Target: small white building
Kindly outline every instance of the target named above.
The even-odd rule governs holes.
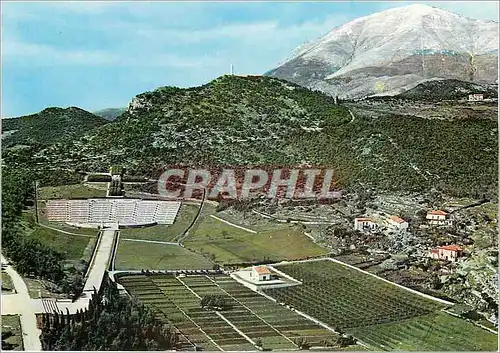
[[[448,246],[443,246],[437,249],[432,249],[430,253],[429,252],[429,257],[436,259],[454,262],[458,260],[459,258],[463,256],[463,248],[459,246],[455,245],[446,245]]]
[[[360,231],[373,231],[377,229],[378,229],[378,224],[373,221],[373,219],[365,217],[356,217],[354,221],[354,229]]]
[[[271,272],[267,266],[263,265],[261,266],[253,266],[250,275],[251,278],[258,281],[267,281],[271,280]]]
[[[401,218],[397,216],[389,216],[389,217],[386,221],[387,226],[394,229],[399,230],[405,230],[407,229],[409,225],[408,222]]]
[[[468,98],[469,101],[483,101],[484,99],[484,95],[482,94],[470,94]]]
[[[449,217],[448,213],[441,210],[432,210],[427,213],[426,218],[427,219],[429,224],[432,225],[452,225],[452,221]]]

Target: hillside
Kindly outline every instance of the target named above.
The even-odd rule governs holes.
[[[433,80],[421,83],[409,90],[398,95],[397,98],[416,100],[434,101],[449,100],[456,100],[467,99],[469,94],[481,93],[484,94],[484,98],[498,98],[498,85],[490,84],[477,84],[470,82],[455,80]]]
[[[106,120],[86,111],[76,107],[64,108],[51,107],[35,114],[14,118],[2,119],[2,147],[7,148],[19,145],[40,145],[47,146],[67,138],[77,138],[97,127],[106,123]]]
[[[286,79],[301,85],[342,97],[357,98],[379,93],[391,92],[427,79],[443,78],[482,83],[495,83],[498,77],[498,23],[493,21],[474,20],[430,6],[419,4],[412,4],[361,17],[332,30],[322,37],[297,48],[290,57],[265,75]]]
[[[41,162],[50,165],[64,167],[69,160],[76,169],[103,171],[113,164],[123,165],[131,174],[156,176],[166,166],[173,164],[245,166],[250,165],[324,165],[334,169],[340,186],[372,186],[382,190],[427,192],[434,188],[455,195],[496,195],[498,135],[496,122],[488,119],[436,120],[391,114],[357,114],[353,118],[346,107],[335,105],[331,97],[287,82],[267,77],[223,76],[203,86],[185,89],[165,87],[138,95],[130,103],[127,111],[116,120],[75,141],[71,141],[64,145],[51,147],[37,155]]]

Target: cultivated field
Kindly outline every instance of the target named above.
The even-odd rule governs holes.
[[[175,244],[166,244],[150,243],[131,241],[120,239],[116,255],[115,266],[115,270],[140,270],[144,269],[163,270],[198,269],[212,269],[214,264],[208,259],[199,254],[195,253]]]
[[[497,351],[497,344],[498,336],[462,319],[450,315],[443,312],[438,312],[392,323],[357,328],[352,330],[352,334],[375,347],[379,347],[385,350],[405,350],[410,351],[414,350],[425,351]]]
[[[158,310],[158,317],[169,321],[182,332],[184,341],[200,346],[207,350],[217,349],[232,350],[256,350],[255,343],[260,341],[264,349],[297,349],[297,338],[304,337],[311,346],[332,346],[336,341],[337,335],[282,306],[250,290],[226,276],[194,276],[178,277],[159,275],[149,276],[129,276],[120,278],[119,282],[132,294],[137,296],[140,300]],[[217,312],[201,308],[200,299],[209,294],[217,294],[226,297],[231,305],[230,309]]]
[[[269,230],[262,232],[249,228],[257,233],[250,232],[223,222],[207,215],[192,231],[185,242],[186,247],[202,253],[212,253],[216,261],[225,264],[256,262],[266,260],[276,261],[290,259],[288,260],[327,255],[327,250],[315,244],[295,227],[291,225],[284,225],[274,230]]]
[[[426,350],[450,350],[449,339],[464,343],[480,331],[481,336],[488,337],[483,343],[478,345],[479,337],[468,344],[461,343],[461,350],[474,350],[485,346],[497,349],[490,344],[497,339],[495,335],[473,326],[465,321],[440,312],[446,305],[415,294],[357,270],[335,262],[325,260],[320,261],[296,263],[275,266],[277,269],[303,282],[302,285],[277,289],[266,290],[265,292],[278,300],[310,315],[335,328],[352,334],[357,338],[377,349]]]

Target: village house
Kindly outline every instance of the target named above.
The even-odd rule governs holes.
[[[378,224],[374,222],[371,218],[363,217],[356,217],[354,221],[354,229],[360,231],[373,231],[377,229],[378,229]]]
[[[483,101],[484,99],[484,95],[482,94],[470,94],[468,98],[469,101]]]
[[[426,218],[427,219],[429,224],[432,225],[452,225],[452,221],[450,218],[448,213],[441,210],[432,210],[427,213]]]
[[[389,216],[389,218],[385,220],[386,225],[391,228],[401,231],[401,230],[405,230],[407,229],[409,225],[408,222],[401,218],[397,216]]]
[[[271,271],[269,270],[267,266],[263,265],[264,266],[253,266],[250,275],[251,278],[258,281],[266,281],[271,280]]]
[[[429,252],[429,257],[433,258],[434,259],[444,260],[454,262],[458,260],[459,258],[463,256],[463,248],[459,246],[455,245],[446,245],[448,246],[444,246],[437,248],[439,249],[432,249],[430,253]]]

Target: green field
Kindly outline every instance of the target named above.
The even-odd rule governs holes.
[[[193,276],[177,277],[161,275],[144,276],[124,276],[118,280],[131,294],[137,296],[141,301],[155,309],[159,318],[172,324],[182,332],[181,336],[206,350],[216,350],[220,347],[225,350],[256,350],[255,346],[235,329],[235,327],[254,342],[261,340],[263,349],[297,349],[296,339],[302,337],[312,346],[324,346],[335,347],[337,335],[288,309],[248,289],[227,276]],[[223,295],[230,304],[230,309],[217,312],[199,307],[201,298],[210,294]]]
[[[22,225],[28,235],[37,238],[43,243],[64,254],[65,260],[78,260],[83,259],[87,261],[90,259],[96,240],[98,234],[98,230],[88,229],[80,229],[56,223],[42,222],[42,224],[47,224],[51,227],[63,230],[68,232],[83,235],[76,235],[68,234],[52,229],[46,228],[35,223],[34,214],[32,211],[23,211],[22,216]]]
[[[177,215],[175,222],[171,225],[158,225],[150,227],[138,228],[129,228],[121,230],[121,237],[124,238],[134,239],[151,240],[164,241],[169,242],[184,232],[194,219],[199,208],[199,205],[186,204],[182,204]]]
[[[67,185],[52,187],[41,187],[39,190],[39,199],[45,200],[46,199],[62,199],[81,198],[106,197],[106,190],[102,189],[98,189],[82,184],[75,184],[73,185]]]
[[[497,351],[498,336],[462,319],[450,315],[443,312],[438,312],[394,323],[385,324],[363,327],[352,330],[352,334],[367,343],[384,350],[425,351]]]
[[[2,291],[12,291],[15,289],[11,278],[6,272],[2,270],[1,273],[1,287]]]
[[[37,226],[30,235],[40,240],[45,244],[64,254],[65,259],[70,260],[75,260],[84,259],[88,261],[91,256],[92,250],[95,244],[96,237],[81,236],[75,235],[70,235],[58,232],[54,230]]]
[[[4,350],[9,350],[24,351],[23,347],[21,327],[20,322],[19,316],[15,315],[2,315],[2,341],[4,340],[3,337],[9,335],[5,340],[6,345],[1,347],[3,351]]]
[[[143,269],[164,270],[193,269],[213,269],[213,263],[206,258],[196,253],[190,251],[177,245],[174,245],[128,241],[121,239],[117,251],[115,265],[115,270],[139,270]]]
[[[303,234],[293,225],[284,225],[278,229],[255,233],[251,233],[227,224],[208,216],[203,219],[190,233],[189,237],[184,242],[187,247],[201,253],[210,253],[214,255],[217,262],[226,264],[252,262],[267,260],[277,261],[288,259],[298,259],[326,255],[328,251],[312,242],[308,237]]]
[[[276,266],[277,269],[301,281],[301,285],[277,289],[266,290],[265,292],[278,300],[310,315],[333,327],[347,332],[376,349],[419,350],[455,350],[452,345],[443,341],[455,339],[461,350],[479,350],[486,346],[495,351],[497,347],[491,344],[497,340],[496,336],[465,321],[440,312],[446,305],[426,298],[339,263],[326,260],[320,261],[296,263]]]
[[[98,229],[74,227],[65,223],[55,222],[51,222],[41,219],[40,218],[40,223],[46,225],[50,227],[55,228],[64,232],[72,233],[78,235],[80,235],[97,236],[98,232]]]

